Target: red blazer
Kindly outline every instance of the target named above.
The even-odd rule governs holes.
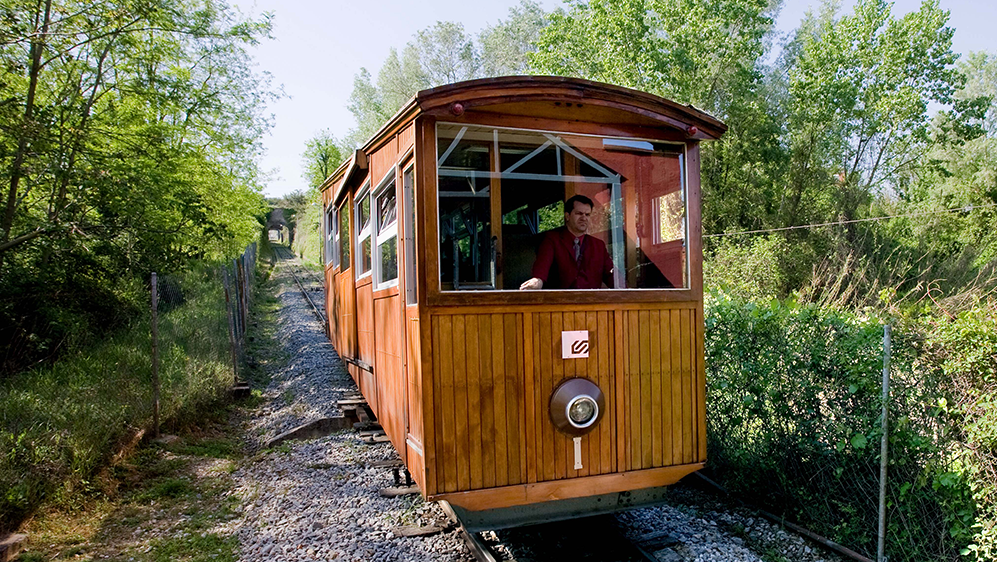
[[[573,247],[575,237],[564,226],[547,232],[538,250],[537,257],[532,270],[532,276],[541,279],[544,283],[543,288],[556,289],[599,289],[604,282],[607,287],[613,288],[613,264],[604,242],[597,238],[587,235],[582,235],[581,250],[581,268],[576,265]]]

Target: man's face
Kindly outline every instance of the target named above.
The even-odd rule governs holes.
[[[575,201],[573,205],[573,209],[569,212],[565,212],[565,223],[569,231],[576,236],[586,233],[589,227],[589,223],[592,211],[592,206]]]

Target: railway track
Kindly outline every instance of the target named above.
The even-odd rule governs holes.
[[[655,533],[633,540],[627,536],[614,515],[599,515],[589,517],[504,530],[475,533],[461,527],[460,532],[471,553],[478,562],[570,560],[577,562],[657,562],[680,558],[669,558],[674,554],[668,547],[677,541],[666,533]],[[655,555],[660,551],[660,557]]]
[[[693,553],[698,550],[690,540],[692,537],[663,530],[659,525],[637,531],[629,514],[620,517],[610,514],[495,531],[473,532],[464,528],[445,502],[440,505],[454,523],[448,527],[439,522],[428,534],[457,529],[471,556],[479,562],[536,562],[554,560],[571,560],[577,562],[678,562],[700,558]],[[283,246],[273,246],[280,265],[287,268],[302,294],[325,329],[328,325],[324,311],[324,283],[317,275],[302,266],[293,252]],[[718,552],[717,557],[707,557],[702,560],[739,560],[758,559],[751,556],[726,558]],[[832,560],[836,557],[822,558],[808,551],[799,560]],[[694,542],[716,530],[715,524],[713,529],[699,530]],[[384,465],[386,470],[403,465],[398,461]],[[423,534],[416,528],[414,536]],[[356,400],[363,401],[359,395]]]
[[[628,539],[622,532],[615,518],[611,515],[591,517],[564,522],[557,522],[501,531],[473,532],[466,530],[446,504],[440,504],[458,527],[466,545],[475,559],[481,562],[492,562],[526,560],[555,560],[567,558],[580,562],[655,562],[659,560],[639,544]],[[274,251],[281,264],[290,272],[299,290],[324,326],[327,322],[322,307],[325,299],[313,297],[315,293],[324,294],[324,284],[315,274],[300,265],[295,254],[286,247],[274,245]]]
[[[324,305],[324,283],[316,276],[298,263],[295,254],[285,246],[273,245],[276,256],[286,264],[290,264],[288,270],[305,298],[324,327],[328,325],[327,319],[324,312],[321,307],[317,305],[315,301],[312,297],[313,293],[318,292],[322,293],[323,298],[319,300],[319,304]],[[310,277],[315,284],[306,289],[305,285],[302,281],[301,277]]]

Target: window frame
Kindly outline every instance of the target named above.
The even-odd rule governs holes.
[[[339,267],[340,263],[339,248],[339,219],[338,215],[339,211],[334,205],[330,204],[324,214],[324,218],[326,234],[324,241],[324,246],[325,266]]]
[[[393,166],[390,172],[386,174],[379,183],[377,188],[370,191],[371,221],[371,256],[374,285],[376,290],[397,286],[399,282],[398,267],[398,212],[397,181],[397,167]],[[396,273],[392,279],[385,280],[381,279],[381,254],[382,246],[389,241],[393,236],[396,240],[395,247]],[[381,233],[380,215],[378,203],[380,198],[390,192],[395,197],[395,220],[386,226],[386,231]]]
[[[355,279],[359,280],[373,275],[373,246],[371,246],[371,267],[362,272],[362,265],[360,261],[363,255],[362,247],[365,240],[371,239],[374,217],[373,208],[369,208],[369,215],[366,225],[361,227],[355,223],[353,228],[355,237],[354,252],[354,258],[353,262],[355,274]],[[366,199],[369,205],[372,204],[371,195],[371,185],[369,179],[364,185],[359,192],[359,196],[355,198],[353,208],[354,216],[358,222],[361,215],[360,211],[360,207]]]
[[[352,265],[350,252],[352,243],[351,234],[351,226],[350,217],[351,203],[347,195],[337,207],[337,216],[339,223],[337,227],[338,235],[338,242],[336,250],[342,270],[352,269]],[[342,226],[345,218],[346,228],[345,239]],[[347,250],[346,254],[342,253],[344,248]]]
[[[405,290],[406,294],[405,299],[406,306],[418,305],[418,286],[416,249],[415,242],[416,207],[415,196],[415,161],[410,158],[401,166],[402,190],[401,212],[404,229],[404,236],[403,240],[404,250]],[[406,177],[410,177],[411,181],[406,184]]]
[[[610,299],[615,295],[646,293],[649,297],[636,297],[639,301],[651,297],[650,293],[663,292],[669,295],[666,300],[697,300],[687,297],[695,291],[702,291],[701,279],[693,280],[693,247],[699,251],[697,258],[701,260],[701,233],[697,234],[695,245],[690,227],[691,216],[689,188],[689,143],[678,140],[616,134],[598,134],[572,131],[568,128],[560,130],[513,127],[488,123],[462,123],[437,120],[433,125],[433,164],[436,174],[436,182],[432,189],[437,209],[441,207],[440,176],[451,175],[440,171],[441,166],[456,147],[469,128],[491,129],[495,135],[496,151],[499,146],[498,132],[524,133],[548,138],[560,147],[561,136],[623,141],[619,146],[629,146],[633,143],[648,143],[674,146],[679,157],[680,181],[679,191],[683,207],[682,221],[685,287],[636,287],[619,287],[624,271],[614,271],[617,287],[602,289],[549,289],[527,292],[532,293],[578,295],[596,293]],[[482,291],[443,288],[442,279],[443,257],[437,249],[436,256],[436,283],[430,283],[430,299],[434,304],[440,296],[447,301],[458,295],[525,294],[517,289],[494,288]],[[623,199],[622,183],[607,176],[596,182],[594,177],[586,180],[592,183],[604,183],[613,193],[612,198],[613,212],[622,217],[625,203]],[[457,128],[458,133],[444,153],[440,154],[439,130],[441,126]],[[444,228],[438,211],[434,217],[438,244]],[[618,259],[624,262],[623,247],[610,252],[615,265]],[[509,170],[497,172],[501,181]],[[497,236],[493,225],[492,236]],[[624,230],[626,226],[621,224],[619,230]],[[698,213],[701,225],[701,209]],[[519,162],[511,168],[519,167]]]

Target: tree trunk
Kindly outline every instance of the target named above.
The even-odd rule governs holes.
[[[2,238],[0,242],[6,242],[10,241],[17,204],[19,183],[22,176],[22,168],[30,144],[29,140],[33,117],[35,98],[41,66],[41,59],[48,33],[50,22],[52,0],[45,0],[44,13],[42,17],[41,28],[33,40],[30,51],[31,60],[28,89],[21,132],[11,169],[10,183],[2,226]],[[12,246],[0,246],[0,266],[2,266],[3,251]],[[39,28],[37,18],[35,28]]]

